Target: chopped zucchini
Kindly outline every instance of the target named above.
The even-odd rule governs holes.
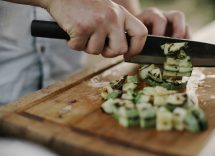
[[[118,98],[121,94],[122,93],[118,90],[114,90],[114,91],[107,95],[106,98],[107,99],[114,99]]]
[[[162,82],[162,77],[161,72],[159,68],[156,68],[148,72],[149,77],[154,80],[158,82]]]
[[[139,116],[138,115],[138,112],[136,108],[134,108],[128,109],[124,107],[120,107],[118,113],[119,116],[124,117],[130,118],[135,117]]]
[[[179,59],[183,59],[187,57],[186,52],[184,50],[180,50],[180,51],[177,55],[178,60]]]
[[[185,126],[184,124],[184,120],[186,116],[187,111],[183,108],[177,107],[179,108],[176,108],[173,112],[173,125],[175,129],[180,131],[184,130]]]
[[[189,56],[186,57],[186,58],[179,60],[179,62],[178,66],[183,67],[192,67],[192,65],[191,60]]]
[[[140,103],[142,104],[137,104],[136,106],[138,111],[139,111],[151,108],[153,107],[152,104],[148,103]]]
[[[134,96],[133,97],[134,91],[133,90],[130,90],[126,91],[126,92],[122,94],[121,98],[127,100],[133,100]]]
[[[164,51],[164,54],[168,56],[177,55],[179,52],[187,47],[187,42],[183,42],[181,43],[169,43],[168,45],[168,43],[161,46],[161,47]]]
[[[172,120],[173,116],[171,112],[169,112],[166,108],[162,107],[160,108],[159,108],[156,115],[157,115],[156,125],[156,129],[159,131],[167,131],[171,130],[173,126],[172,124]]]
[[[179,70],[179,66],[175,66],[177,65],[173,66],[169,65],[166,63],[164,63],[164,70],[174,72],[178,72]]]
[[[137,85],[133,83],[125,83],[123,86],[122,90],[124,91],[133,90],[137,87]]]
[[[192,73],[190,72],[179,73],[181,72],[177,73],[177,77],[190,77]]]
[[[111,82],[110,84],[112,89],[118,90],[122,90],[122,88],[125,82],[126,82],[127,76],[128,75],[125,76],[119,80]]]
[[[138,117],[134,118],[119,117],[118,120],[120,125],[122,125],[124,127],[134,127],[139,126],[139,124],[140,122]]]
[[[150,108],[139,110],[138,109],[139,115],[140,118],[149,119],[157,117],[156,116],[156,109],[153,107]]]
[[[146,82],[151,86],[160,86],[165,88],[169,90],[175,90],[182,89],[186,88],[186,83],[177,83],[179,82],[173,83],[164,81],[161,83],[159,83],[149,78],[144,80],[146,81],[144,82]]]
[[[143,128],[147,129],[151,128],[155,128],[156,124],[156,119],[154,118],[144,119],[146,118],[140,118],[140,127]]]
[[[162,70],[154,65],[147,65],[141,66],[139,73],[139,78],[137,75],[133,76],[125,76],[118,81],[114,81],[107,85],[101,94],[102,98],[106,100],[101,107],[104,112],[111,114],[113,118],[119,122],[119,124],[125,127],[130,127],[139,126],[142,128],[155,128],[160,131],[168,131],[174,129],[180,131],[187,130],[193,132],[203,131],[203,130],[207,129],[207,123],[206,118],[202,110],[189,99],[186,94],[181,92],[184,90],[176,91],[179,89],[185,89],[189,77],[192,73],[193,67],[189,56],[187,56],[184,50],[188,44],[184,42],[185,43],[172,43],[163,45],[162,47],[166,56],[166,62],[165,62]],[[142,85],[141,80],[145,80],[144,81]]]
[[[169,95],[166,100],[167,105],[168,104],[180,106],[184,104],[187,99],[187,98],[186,94],[178,93],[177,94]]]
[[[193,115],[197,118],[199,125],[200,130],[202,130],[202,131],[206,129],[207,129],[208,125],[207,126],[207,121],[205,117],[204,112],[199,108],[193,108],[195,107],[191,108],[191,110],[190,110]]]
[[[143,68],[140,68],[139,74],[140,78],[144,79],[148,77],[149,75],[149,71],[153,70],[155,67],[155,65],[153,64],[151,65],[146,65],[141,67]]]
[[[153,87],[145,87],[144,89],[143,87],[142,93],[146,95],[150,96],[155,94],[155,88]]]
[[[127,83],[132,83],[137,84],[139,82],[137,76],[136,75],[134,76],[127,76]]]
[[[166,60],[166,64],[172,66],[178,66],[180,64],[180,60],[178,59],[176,59],[172,57],[167,57]]]
[[[163,106],[167,103],[166,102],[167,97],[165,96],[154,96],[154,105],[157,106]]]
[[[188,112],[185,118],[185,129],[192,132],[196,132],[200,131],[200,126],[199,126],[197,118],[190,112]]]
[[[192,72],[193,68],[191,67],[179,67],[179,73],[183,73]]]
[[[177,72],[170,71],[164,70],[163,73],[163,77],[176,77],[177,76]]]
[[[102,110],[107,113],[109,114],[113,113],[113,108],[114,100],[112,99],[110,99],[106,101],[101,105]]]
[[[138,104],[145,103],[149,102],[151,98],[149,95],[139,94],[140,95],[136,97],[135,102],[136,103]]]

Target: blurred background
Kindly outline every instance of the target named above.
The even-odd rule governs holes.
[[[186,16],[188,24],[190,24],[191,27],[193,32],[195,32],[202,27],[207,24],[211,22],[215,17],[215,0],[140,0],[143,8],[153,7],[157,7],[163,10],[169,11],[167,10],[180,10],[184,12]]]
[[[166,11],[171,10],[179,10],[183,12],[184,12],[185,16],[186,16],[187,22],[190,26],[193,33],[197,32],[198,30],[215,20],[215,0],[140,0],[141,4],[143,9],[150,7],[156,7],[158,8]],[[102,61],[104,58],[96,56],[88,56],[87,63],[86,67],[88,68],[92,66],[95,62]]]

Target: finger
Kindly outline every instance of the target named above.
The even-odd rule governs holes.
[[[165,35],[165,32],[167,24],[167,20],[165,16],[163,15],[159,15],[155,17],[154,16],[151,22],[152,24],[151,23],[152,27],[152,34],[161,36]]]
[[[186,25],[186,29],[184,38],[187,39],[191,39],[192,38],[190,26],[188,25]]]
[[[87,45],[88,39],[90,37],[86,36],[82,36],[80,37],[79,35],[78,37],[74,37],[70,38],[70,40],[68,42],[68,46],[72,49],[79,51],[85,50]]]
[[[149,8],[142,12],[143,13],[139,15],[138,18],[139,19],[145,24],[148,29],[148,32],[151,34],[160,36],[165,35],[165,32],[167,24],[167,19],[163,13],[163,12],[156,8]]]
[[[104,57],[108,58],[112,58],[118,56],[119,54],[114,51],[109,47],[107,47],[102,51],[101,55]]]
[[[108,37],[109,40],[108,44],[108,48],[107,46],[106,50],[113,52],[117,55],[121,55],[127,53],[128,49],[128,46],[126,38],[124,28],[123,30],[123,26],[121,26],[121,29],[117,29],[117,28],[114,30],[112,30]]]
[[[185,17],[183,13],[176,11],[171,11],[163,14],[167,15],[166,16],[169,22],[172,23],[173,28],[173,32],[172,37],[180,38],[184,38],[186,30],[186,26]]]
[[[131,14],[127,12],[127,14],[125,22],[125,28],[129,36],[131,37],[129,51],[124,55],[125,59],[128,59],[134,55],[135,55],[141,52],[145,43],[148,33],[147,29],[144,24],[132,15]]]
[[[105,45],[106,33],[105,35],[104,31],[98,31],[94,33],[90,38],[88,42],[87,47],[85,50],[85,51],[90,54],[99,55],[103,50]]]

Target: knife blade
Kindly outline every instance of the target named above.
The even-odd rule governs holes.
[[[165,57],[161,48],[161,44],[162,45],[166,43],[171,43],[186,42],[188,43],[188,47],[185,51],[189,57],[190,55],[193,66],[200,67],[200,66],[205,67],[215,67],[215,45],[207,43],[200,42],[183,39],[172,38],[168,37],[164,37],[158,36],[148,35],[145,45],[142,51],[137,55],[131,58],[130,60],[126,60],[127,62],[145,64],[151,64],[149,63],[157,64],[161,64],[165,61]]]
[[[156,36],[152,35],[148,35],[147,38],[145,45],[142,51],[137,55],[128,60],[125,60],[126,62],[144,64],[161,64],[165,61],[165,57],[161,48],[161,44],[162,45],[166,43],[187,42],[188,43],[188,47],[186,50],[187,55],[191,57],[191,59],[193,66],[200,67],[200,66],[207,67],[215,67],[215,45],[206,43],[188,40],[166,37]],[[32,36],[39,37],[51,38],[60,39],[64,39],[69,40],[69,37],[67,33],[58,26],[56,22],[33,20],[31,26],[31,32]],[[127,35],[127,39],[129,40],[129,38]]]

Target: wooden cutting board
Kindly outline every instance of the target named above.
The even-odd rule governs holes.
[[[59,82],[33,94],[23,98],[7,106],[0,108],[0,131],[4,133],[36,142],[44,145],[56,151],[60,154],[69,156],[73,155],[102,156],[141,156],[145,155],[150,156],[162,156],[200,155],[205,156],[214,155],[215,135],[214,136],[215,120],[215,68],[196,68],[191,79],[189,89],[189,94],[195,98],[196,96],[200,106],[205,112],[209,122],[209,130],[200,133],[178,132],[158,132],[154,130],[145,130],[138,128],[125,128],[121,126],[113,119],[101,111],[100,106],[103,102],[100,96],[100,87],[106,82],[117,79],[126,74],[133,74],[137,69],[137,65],[124,63],[121,63],[122,59],[118,58],[105,61],[91,69],[74,76],[67,80]],[[210,33],[213,31],[207,31]]]
[[[211,73],[215,73],[215,69],[203,69],[199,70],[207,76],[201,85],[198,90],[200,105],[206,113],[209,121],[209,129],[201,133],[177,132],[157,132],[154,130],[145,130],[138,128],[125,128],[121,126],[113,119],[101,111],[100,106],[103,101],[100,96],[100,86],[110,80],[118,79],[125,74],[130,74],[137,70],[137,65],[132,64],[122,63],[112,66],[115,63],[102,63],[99,69],[95,69],[49,87],[22,99],[10,105],[0,109],[0,128],[4,133],[11,134],[15,136],[35,141],[43,144],[55,150],[63,155],[114,155],[112,156],[129,155],[135,156],[142,155],[198,155],[207,145],[208,139],[210,139],[215,125],[215,100],[213,94],[215,94],[215,88],[210,85],[215,83],[215,78]]]

